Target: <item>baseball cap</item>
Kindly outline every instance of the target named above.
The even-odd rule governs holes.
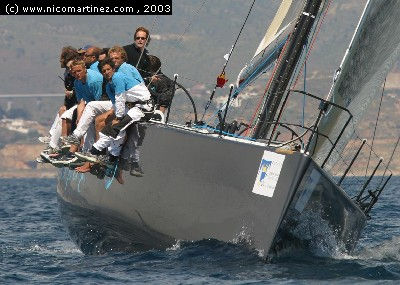
[[[84,45],[84,46],[78,49],[78,53],[85,53],[87,50],[88,49],[93,46],[91,45]]]

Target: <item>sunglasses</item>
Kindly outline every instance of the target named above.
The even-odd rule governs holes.
[[[135,40],[140,40],[138,39],[145,40],[148,38],[144,37],[136,37]]]

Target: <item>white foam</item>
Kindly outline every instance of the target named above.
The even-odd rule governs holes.
[[[231,243],[236,244],[243,244],[250,245],[250,247],[253,243],[253,238],[251,232],[248,228],[247,226],[242,226],[241,230],[236,236],[236,237],[231,240]]]
[[[395,261],[400,261],[400,236],[396,236],[389,240],[385,240],[380,244],[367,248],[368,247],[364,248],[354,255],[354,257],[359,259],[382,260],[387,259]]]
[[[34,245],[29,248],[28,247],[28,251],[33,252],[48,254],[75,254],[77,253],[82,254],[82,252],[71,242],[55,242],[49,246],[45,246],[37,244]]]
[[[172,247],[165,249],[168,251],[175,251],[181,249],[181,240],[177,240],[175,244],[173,245],[172,246]]]

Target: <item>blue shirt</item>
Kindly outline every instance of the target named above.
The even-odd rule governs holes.
[[[113,74],[111,81],[108,82],[106,86],[106,91],[108,96],[112,102],[114,105],[115,103],[115,96],[124,92],[139,84],[139,82],[138,82],[129,76],[127,76],[123,73],[118,71]]]
[[[90,69],[95,71],[100,72],[98,68],[99,61],[95,61],[97,62],[92,63],[89,68]]]
[[[87,71],[86,82],[84,83],[80,80],[76,80],[75,79],[74,84],[76,95],[78,102],[82,99],[87,103],[91,101],[95,101],[100,99],[102,94],[102,89],[103,77],[99,72],[91,70],[92,69],[87,69]]]
[[[138,82],[136,83],[138,84],[144,81],[142,77],[136,68],[130,64],[129,64],[125,62],[116,70],[119,72],[121,72]]]

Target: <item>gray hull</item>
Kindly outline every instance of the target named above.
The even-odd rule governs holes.
[[[170,247],[178,240],[198,240],[211,238],[229,242],[245,239],[251,246],[267,254],[292,241],[313,241],[322,235],[305,234],[301,231],[303,223],[323,222],[347,252],[353,249],[365,224],[366,218],[362,211],[329,178],[309,157],[301,153],[281,154],[284,159],[277,177],[267,176],[276,182],[272,197],[254,193],[256,179],[260,180],[260,166],[265,150],[271,153],[276,152],[262,144],[208,134],[181,127],[167,126],[160,124],[148,124],[144,141],[140,149],[140,163],[145,173],[144,177],[134,177],[124,172],[125,184],[121,185],[115,180],[107,190],[106,182],[90,174],[78,174],[67,168],[60,169],[57,189],[62,217],[73,239],[85,253],[102,252],[112,250],[131,251]]]

